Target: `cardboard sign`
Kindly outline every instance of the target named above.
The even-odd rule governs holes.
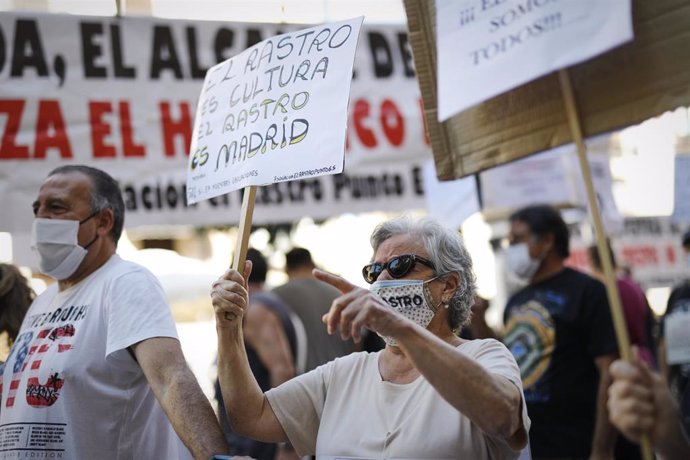
[[[442,124],[438,122],[437,105],[435,28],[436,24],[435,3],[405,0],[410,41],[412,45],[438,177],[442,180],[458,178],[564,144],[572,141],[557,75],[550,74],[461,112]],[[686,0],[633,0],[633,27],[636,35],[633,41],[568,69],[578,107],[584,138],[641,122],[668,110],[690,105],[690,29],[686,26],[690,20],[690,3]],[[498,3],[491,0],[484,0],[485,4]],[[609,4],[608,0],[596,2]]]
[[[273,37],[255,45],[236,56],[209,69],[199,101],[190,153],[187,184],[187,201],[193,203],[251,185],[261,185],[340,173],[343,169],[347,112],[355,51],[363,17],[352,20],[318,26]]]
[[[586,0],[570,1],[548,0],[436,0],[438,71],[438,119],[442,122],[451,116],[476,104],[550,72],[582,61],[604,52],[633,38],[630,0]]]

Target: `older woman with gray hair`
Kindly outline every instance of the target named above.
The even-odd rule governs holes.
[[[471,459],[516,458],[526,445],[529,423],[523,399],[519,368],[510,352],[495,339],[465,341],[456,335],[468,319],[475,292],[475,279],[470,258],[459,236],[430,219],[414,220],[402,218],[385,222],[376,228],[371,238],[374,254],[372,262],[363,268],[363,275],[372,288],[363,290],[339,276],[316,270],[313,275],[343,292],[323,319],[329,334],[339,330],[342,338],[360,340],[362,327],[375,332],[386,340],[386,349],[376,353],[355,353],[333,361],[263,394],[251,375],[244,350],[240,320],[247,306],[246,280],[251,270],[251,264],[246,264],[243,276],[231,269],[215,283],[212,291],[219,341],[219,376],[227,411],[234,429],[246,436],[269,442],[290,442],[300,455],[314,455],[322,459],[346,458]]]

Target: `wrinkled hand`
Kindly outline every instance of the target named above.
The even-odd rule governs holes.
[[[351,338],[358,344],[361,340],[361,331],[363,327],[385,336],[395,336],[396,331],[408,320],[397,313],[384,302],[382,298],[365,289],[358,287],[341,277],[315,268],[312,273],[319,280],[335,287],[343,294],[334,300],[329,311],[321,319],[326,324],[328,333],[333,334],[339,327],[342,340]]]
[[[217,280],[213,283],[211,293],[212,302],[216,316],[216,321],[218,325],[239,322],[241,325],[241,320],[248,307],[248,292],[247,281],[251,273],[252,267],[251,261],[247,260],[245,263],[244,271],[241,275],[237,270],[229,269]]]
[[[673,430],[678,423],[677,407],[667,387],[666,383],[659,374],[649,369],[648,365],[640,359],[637,347],[633,347],[633,358],[631,364],[620,360],[614,361],[609,369],[613,382],[609,388],[608,393],[609,397],[608,401],[609,417],[612,423],[627,437],[638,443],[643,435],[648,435],[652,443],[656,444],[665,440]]]

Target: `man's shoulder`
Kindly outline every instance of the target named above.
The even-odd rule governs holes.
[[[589,293],[596,291],[605,292],[605,286],[600,281],[585,273],[568,267],[565,267],[562,271],[547,279],[534,284],[528,284],[510,296],[507,305],[509,307],[516,302],[520,303],[532,297],[536,297],[550,293],[559,293],[578,292]]]
[[[128,275],[133,276],[154,277],[154,275],[145,267],[135,262],[123,259],[115,253],[104,267],[109,276],[119,276]]]
[[[58,293],[58,283],[54,282],[46,287],[46,289],[35,297],[31,305],[37,304],[40,301],[44,301],[45,299],[49,299],[55,297]]]
[[[339,294],[339,291],[333,287],[313,278],[298,278],[290,280],[286,283],[273,289],[272,291],[279,296],[286,294],[296,293],[300,293],[305,291],[322,293],[325,295],[332,295],[336,298]]]
[[[253,305],[259,305],[263,307],[270,312],[274,312],[278,310],[282,312],[285,311],[289,311],[289,307],[286,302],[273,292],[271,291],[263,291],[259,292],[250,294],[250,303]]]
[[[602,282],[586,273],[566,266],[560,273],[545,282],[547,286],[555,287],[566,290],[588,290],[592,289],[599,290],[605,290],[605,286]]]
[[[98,289],[103,288],[107,290],[117,287],[135,288],[135,286],[151,286],[159,283],[157,279],[148,269],[141,265],[132,261],[124,260],[115,254],[102,267],[80,282],[83,283],[91,289]]]
[[[585,283],[602,284],[599,280],[589,274],[577,269],[565,266],[561,273],[564,278],[572,280],[576,280],[580,282]]]

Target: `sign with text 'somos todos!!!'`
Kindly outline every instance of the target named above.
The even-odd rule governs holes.
[[[602,53],[633,38],[630,0],[436,0],[438,71],[438,120],[443,121],[463,110],[550,72],[585,60]]]
[[[187,173],[187,201],[193,203],[251,185],[262,185],[339,173],[343,171],[348,104],[356,46],[363,17],[292,32],[270,38],[211,68],[207,72],[197,109]]]

